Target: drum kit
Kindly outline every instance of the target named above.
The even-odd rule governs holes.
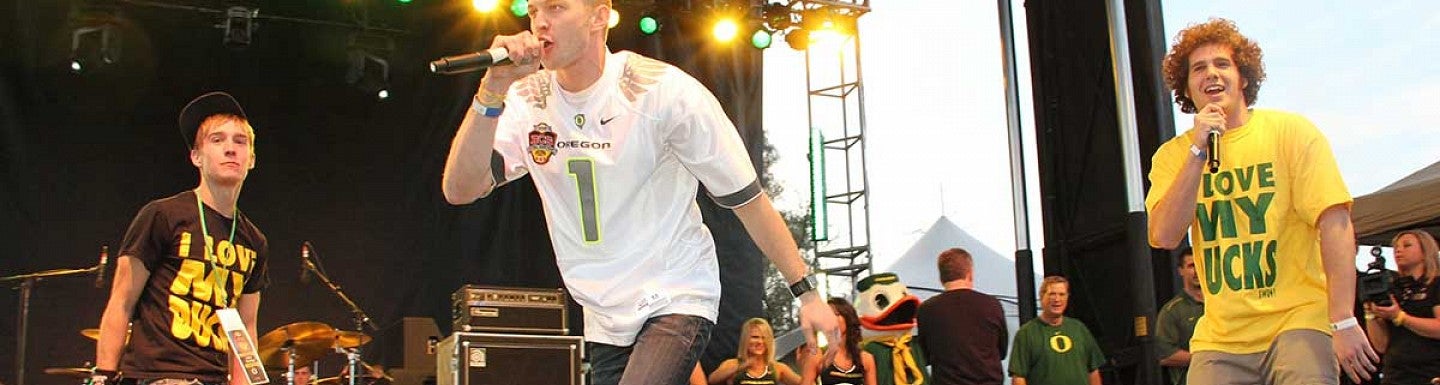
[[[259,357],[270,373],[284,376],[286,385],[343,385],[356,383],[349,378],[350,367],[363,367],[365,374],[356,378],[361,384],[373,384],[381,380],[394,381],[382,368],[359,359],[359,347],[371,343],[372,337],[360,332],[339,330],[320,322],[302,321],[281,326],[264,334],[256,341]],[[313,364],[331,353],[344,354],[351,363],[338,376],[312,379],[304,383],[296,384],[296,370]],[[82,379],[88,379],[91,375],[91,368],[71,367],[53,367],[44,369],[45,374]],[[83,329],[79,334],[92,340],[99,340],[99,329]]]

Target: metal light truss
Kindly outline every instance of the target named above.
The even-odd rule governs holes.
[[[803,29],[814,28],[810,18],[822,15],[844,21],[851,26],[840,42],[817,47],[814,42],[805,50],[808,118],[811,135],[812,218],[815,224],[811,231],[816,245],[814,254],[818,267],[827,277],[822,284],[827,295],[849,297],[858,278],[871,271],[871,259],[868,175],[865,152],[865,138],[866,126],[863,79],[859,60],[861,43],[854,21],[870,10],[868,0],[793,0],[787,4],[792,14],[799,17],[795,24]]]

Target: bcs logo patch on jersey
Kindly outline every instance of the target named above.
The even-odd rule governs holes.
[[[529,133],[529,143],[528,148],[533,161],[537,164],[542,165],[547,164],[556,151],[557,134],[554,133],[549,125],[545,123],[539,123],[534,126],[534,130]]]

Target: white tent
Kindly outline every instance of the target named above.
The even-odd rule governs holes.
[[[874,272],[893,272],[922,300],[943,291],[936,265],[936,259],[940,252],[950,248],[959,247],[968,251],[974,259],[974,273],[976,290],[1001,298],[1003,302],[1009,302],[1006,313],[1013,316],[1016,312],[1014,305],[1017,293],[1014,261],[986,245],[961,229],[950,220],[942,216],[898,259],[889,266],[874,268]],[[1036,283],[1040,282],[1038,273]]]
[[[873,269],[874,272],[891,272],[897,274],[900,280],[909,287],[911,293],[924,300],[944,291],[936,266],[936,259],[940,252],[950,248],[959,247],[969,252],[974,260],[975,290],[998,297],[1007,320],[1008,339],[1012,341],[1019,326],[1015,265],[1013,259],[1004,256],[964,231],[943,215],[902,256],[889,266]],[[1035,279],[1036,289],[1041,280],[1038,272]],[[1008,365],[1008,351],[1007,358],[1001,365]]]

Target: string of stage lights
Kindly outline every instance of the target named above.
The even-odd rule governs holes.
[[[788,45],[797,50],[807,50],[812,43],[822,44],[831,40],[841,41],[854,34],[856,20],[859,15],[868,11],[868,1],[858,2],[811,0],[792,0],[787,3],[769,3],[762,5],[738,6],[728,1],[715,1],[700,11],[711,19],[711,36],[717,41],[726,43],[733,42],[743,30],[750,32],[749,44],[758,49],[765,49],[772,46],[775,35],[783,35]],[[643,35],[650,36],[659,32],[664,26],[662,11],[652,3],[635,21],[635,26]],[[475,11],[487,14],[496,12],[507,2],[503,0],[470,0]],[[513,16],[519,18],[528,17],[528,0],[511,0],[503,7]],[[618,27],[624,18],[620,11],[612,8],[608,26],[612,29]],[[396,0],[406,4],[410,0]]]
[[[126,22],[119,9],[123,7],[157,8],[205,14],[215,19],[224,45],[240,51],[251,45],[254,32],[261,21],[308,24],[352,30],[347,46],[345,82],[378,100],[387,100],[391,95],[389,88],[392,54],[397,47],[393,37],[410,32],[375,25],[368,20],[365,3],[348,3],[356,10],[355,20],[343,21],[291,17],[260,13],[258,8],[237,5],[222,9],[150,0],[81,0],[72,14],[69,57],[65,64],[69,71],[79,75],[101,71],[121,61],[122,26]],[[710,23],[710,37],[723,44],[733,43],[743,30],[749,33],[751,46],[758,49],[770,48],[776,35],[781,35],[791,48],[804,51],[816,47],[836,47],[855,34],[856,19],[869,11],[868,0],[790,0],[783,2],[704,0],[615,0],[616,8],[611,10],[610,28],[617,28],[629,18],[616,9],[636,10],[633,25],[643,36],[655,36],[672,21],[701,19]],[[475,11],[491,17],[503,6],[513,16],[520,19],[528,18],[529,0],[432,0],[468,2]],[[400,7],[413,5],[411,0],[395,0]]]

